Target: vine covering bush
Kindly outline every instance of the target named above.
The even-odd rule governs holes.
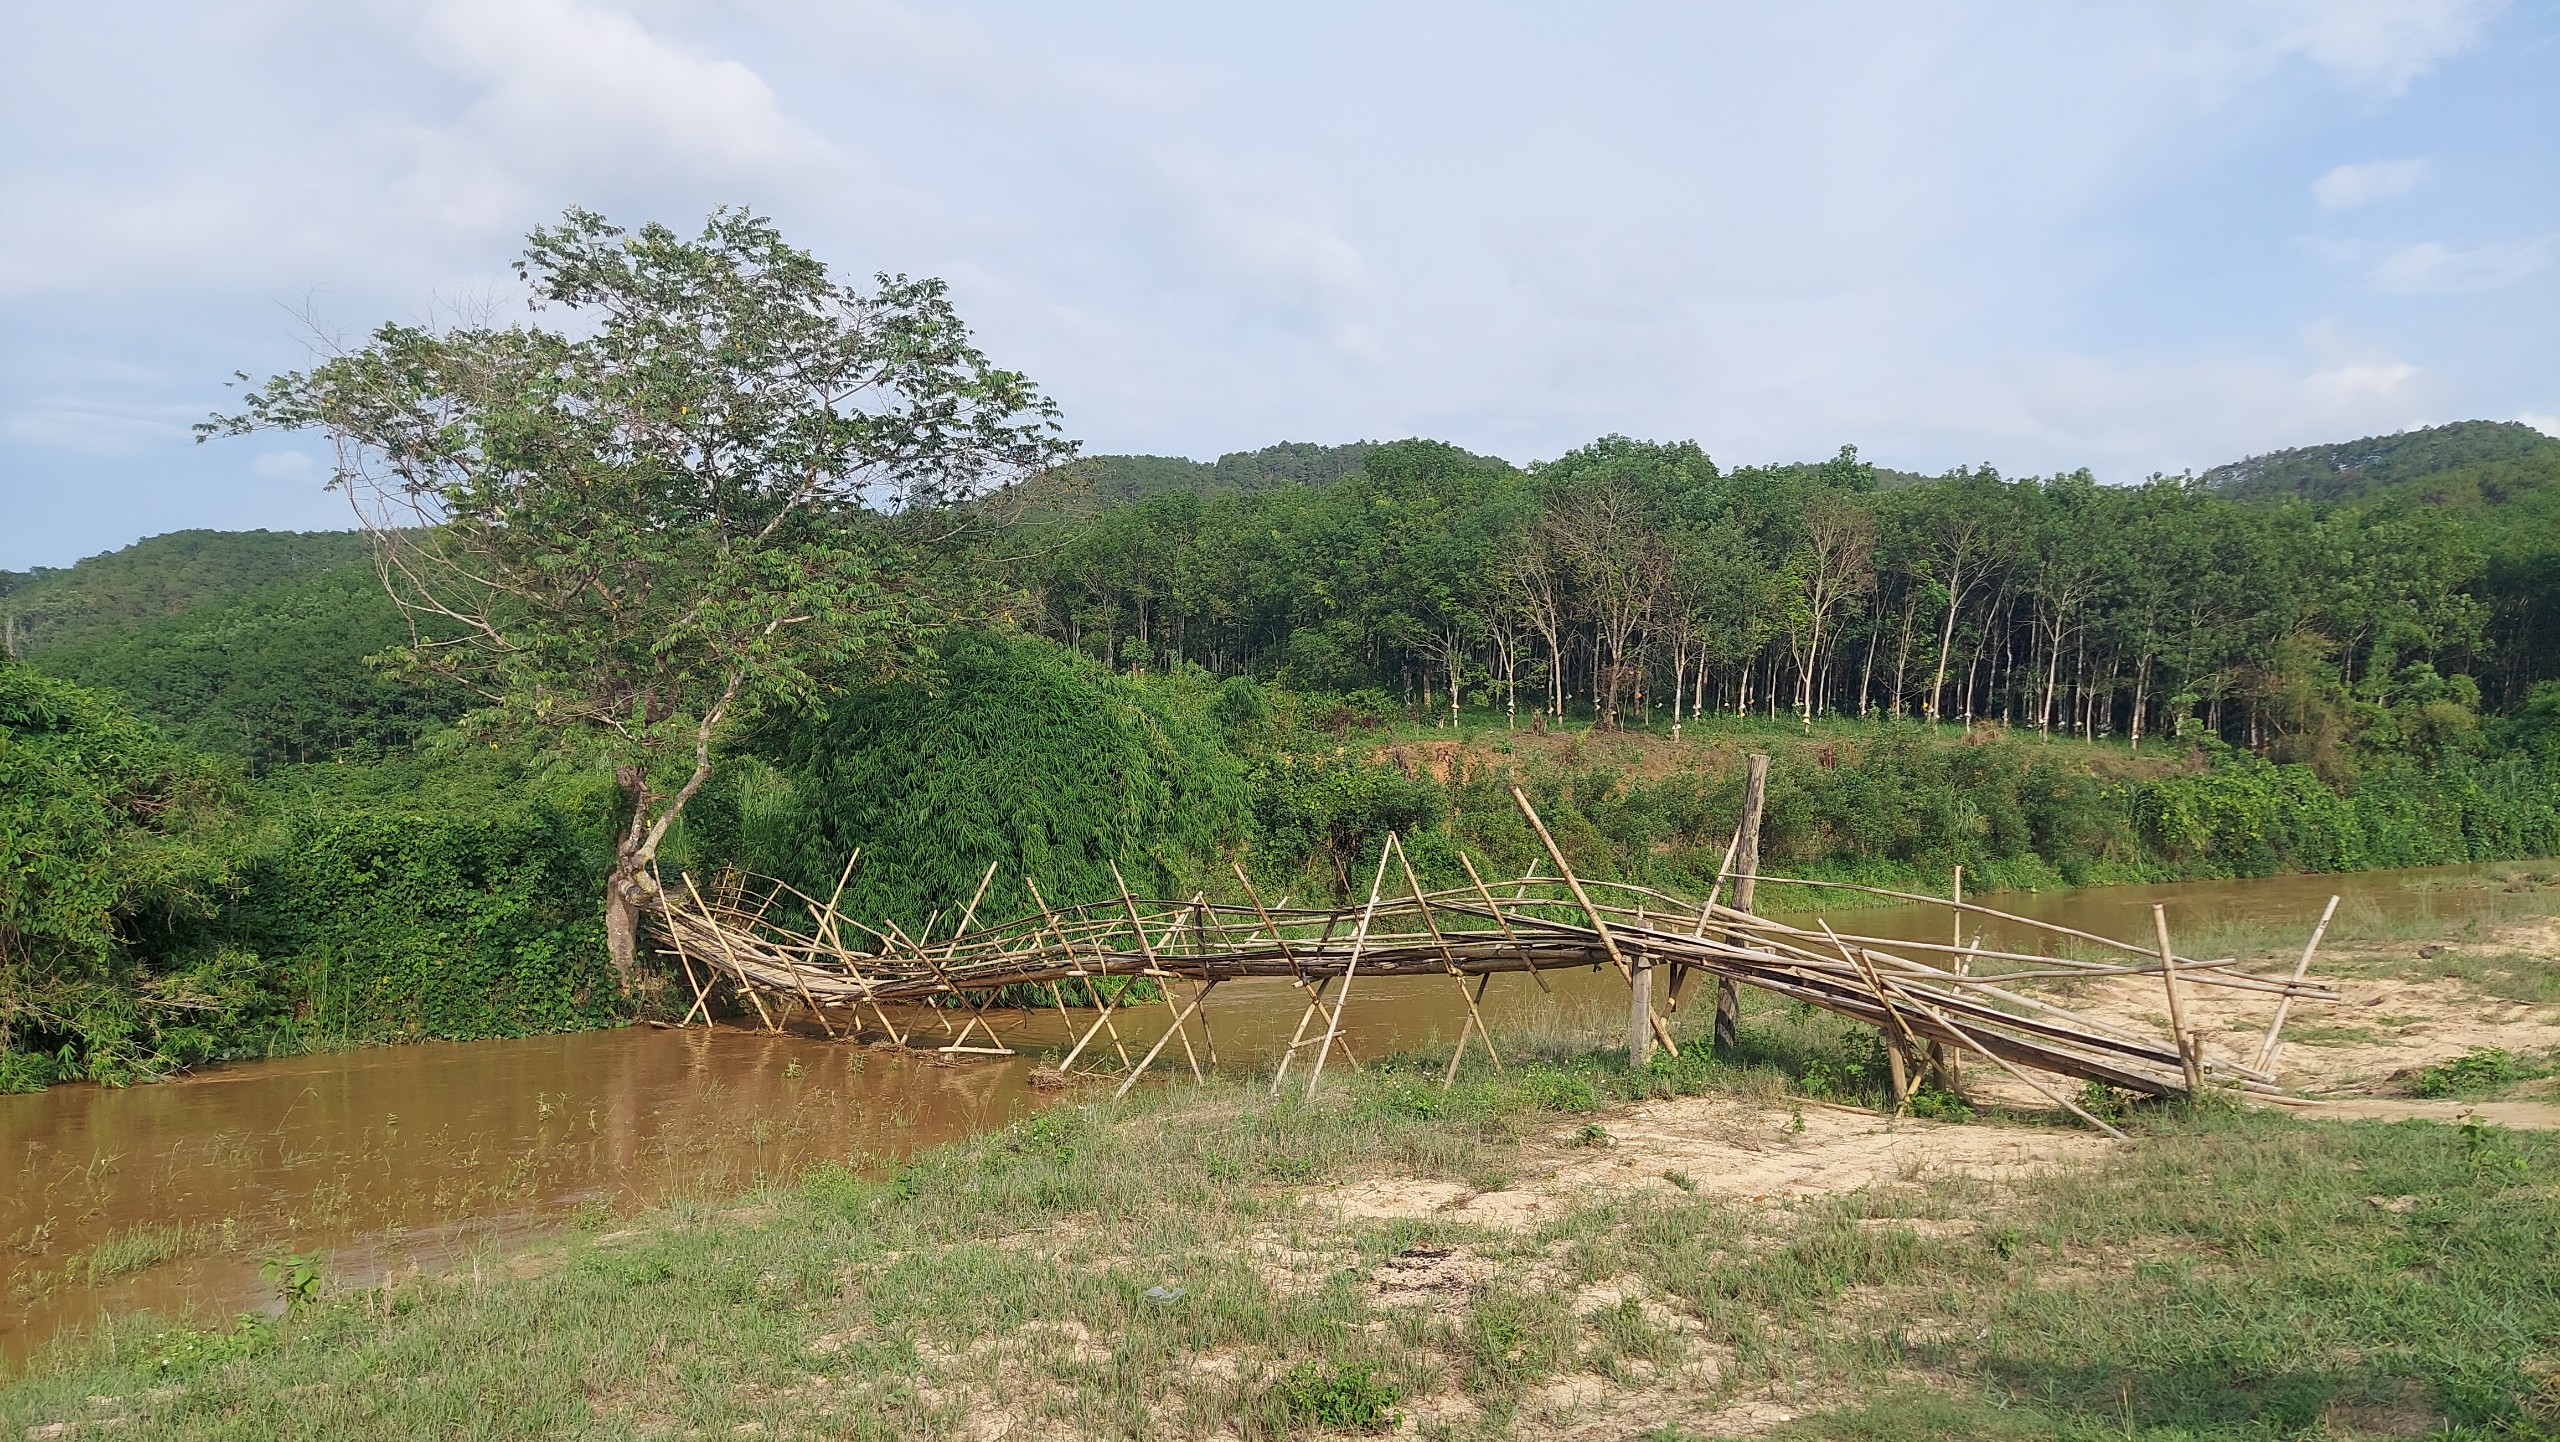
[[[1244,769],[1222,740],[1215,713],[1238,703],[1197,672],[1137,682],[1060,648],[1021,636],[963,633],[948,639],[934,677],[854,688],[831,698],[824,713],[776,718],[688,817],[683,854],[696,862],[730,862],[824,898],[854,847],[874,859],[854,872],[845,896],[853,915],[920,924],[938,912],[947,929],[992,862],[999,870],[980,914],[1006,917],[1032,906],[1022,878],[1034,877],[1051,904],[1112,897],[1112,863],[1140,893],[1163,894],[1215,883],[1212,874],[1249,831]]]
[[[405,788],[249,789],[226,764],[175,746],[101,696],[18,665],[0,664],[0,1090],[30,1090],[73,1078],[123,1083],[210,1061],[356,1041],[520,1035],[611,1020],[594,904],[597,848],[543,801],[433,785],[419,772],[390,772]]]

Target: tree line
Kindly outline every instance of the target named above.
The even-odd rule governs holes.
[[[2011,479],[1986,466],[1895,485],[1848,448],[1822,464],[1720,468],[1698,445],[1607,438],[1526,470],[1429,441],[1371,448],[1356,471],[1329,485],[1257,492],[1172,492],[1021,529],[1026,625],[1124,670],[1190,665],[1335,691],[1370,688],[1445,722],[1471,703],[1529,721],[1585,715],[1603,727],[1675,726],[1709,714],[1898,717],[2092,739],[2208,735],[2291,759],[2325,761],[2352,737],[2416,746],[2442,740],[2387,718],[2446,728],[2560,673],[2546,631],[2560,546],[2493,570],[2497,511],[2450,509],[2392,495],[2351,504],[2235,501],[2190,476],[2103,487],[2087,471]]]

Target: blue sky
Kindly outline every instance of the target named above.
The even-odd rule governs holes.
[[[1846,441],[1881,463],[1926,471],[1987,460],[2014,474],[2087,466],[2118,482],[2280,447],[2464,418],[2527,419],[2560,433],[2560,4],[2456,0],[1818,5],[906,5],[835,0],[351,0],[141,4],[13,9],[0,89],[0,568],[60,564],[170,528],[343,525],[316,439],[189,443],[185,427],[225,401],[224,378],[301,364],[315,334],[517,306],[505,267],[526,230],[571,204],[686,225],[720,202],[749,203],[841,270],[942,274],[993,355],[1042,381],[1090,449],[1210,456],[1278,441],[1435,436],[1526,463],[1610,432],[1698,440],[1728,463],[1824,456]]]

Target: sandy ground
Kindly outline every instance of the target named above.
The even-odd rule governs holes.
[[[1443,1180],[1378,1175],[1305,1192],[1298,1199],[1308,1225],[1256,1239],[1259,1258],[1276,1285],[1317,1285],[1357,1259],[1344,1232],[1362,1222],[1433,1219],[1484,1230],[1414,1245],[1369,1272],[1379,1304],[1459,1313],[1487,1278],[1533,1284],[1552,1267],[1518,1255],[1517,1239],[1574,1208],[1614,1197],[1684,1193],[1726,1197],[1782,1209],[1799,1200],[1862,1190],[1916,1190],[1928,1180],[1969,1177],[1987,1206],[2020,1179],[2088,1163],[2123,1144],[2064,1127],[1950,1126],[1823,1103],[1777,1104],[1707,1097],[1643,1103],[1606,1118],[1598,1134],[1564,1123],[1531,1144],[1514,1179],[1489,1190]],[[2452,978],[2413,980],[2391,973],[2420,956],[2416,944],[2330,949],[2312,970],[2339,985],[2340,1001],[2294,1004],[2279,1075],[2314,1116],[2479,1120],[2511,1127],[2560,1128],[2560,1091],[2550,1080],[2527,1082],[2494,1100],[2421,1099],[2407,1095],[2407,1071],[2492,1046],[2535,1060],[2560,1051],[2560,1011],[2491,996]],[[1523,1409],[1517,1435],[1591,1439],[1636,1439],[1674,1416],[1689,1436],[1752,1437],[1849,1399],[1804,1395],[1729,1395],[1719,1390],[1727,1359],[1702,1346],[1674,1373],[1614,1380],[1579,1372],[1550,1384]],[[2273,997],[2223,987],[2195,987],[2186,1004],[2191,1023],[2207,1029],[2213,1052],[2240,1060],[2255,1054],[2275,1009]],[[2092,985],[2065,1002],[2123,1024],[2166,1030],[2166,1002],[2153,981]],[[2560,921],[2543,917],[2464,941],[2467,953],[2533,956],[2560,966]],[[1575,1309],[1588,1314],[1634,1302],[1657,1327],[1683,1324],[1632,1275],[1579,1289]],[[1412,1436],[1464,1417],[1471,1404],[1454,1395],[1409,1400],[1400,1430]],[[2005,1076],[1974,1071],[1966,1080],[1975,1099],[2025,1110],[2050,1109],[2047,1102]],[[1878,1223],[1962,1229],[1973,1221]],[[1465,1237],[1515,1238],[1506,1256],[1501,1245]]]
[[[2080,1131],[1950,1126],[1810,1101],[1792,1109],[1713,1096],[1639,1103],[1586,1138],[1580,1125],[1559,1128],[1529,1149],[1523,1179],[1497,1191],[1478,1191],[1456,1182],[1374,1177],[1308,1191],[1301,1203],[1349,1219],[1434,1218],[1506,1229],[1519,1229],[1611,1195],[1695,1193],[1769,1203],[1874,1188],[1915,1187],[1926,1179],[1957,1174],[1996,1184],[2100,1154],[2115,1143]]]

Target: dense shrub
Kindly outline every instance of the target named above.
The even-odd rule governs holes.
[[[414,803],[296,808],[273,824],[266,840],[241,867],[240,894],[222,918],[221,939],[235,952],[271,958],[272,1014],[246,1021],[260,1041],[466,1039],[559,1031],[604,1024],[615,1015],[616,985],[603,951],[600,858],[555,810],[538,805],[424,806]]]
[[[601,1023],[613,1016],[596,907],[598,838],[578,834],[538,790],[474,766],[322,767],[247,789],[221,764],[171,744],[103,696],[15,665],[0,665],[0,1090],[25,1090],[79,1077],[118,1083],[212,1060],[289,1051],[340,1041],[527,1034]]]
[[[25,1089],[76,1076],[118,1079],[149,1067],[173,1031],[184,1031],[210,1007],[220,1007],[223,987],[168,957],[171,931],[211,913],[229,868],[207,833],[235,794],[236,784],[220,766],[171,745],[102,698],[14,663],[0,662],[0,1090]]]
[[[993,862],[998,878],[981,907],[981,917],[1006,917],[1031,908],[1027,876],[1053,904],[1114,896],[1113,862],[1140,893],[1175,894],[1213,881],[1221,857],[1241,846],[1249,830],[1243,765],[1223,746],[1216,716],[1251,708],[1196,671],[1142,681],[1115,675],[1064,649],[1027,637],[969,633],[948,642],[934,677],[853,688],[830,698],[825,713],[778,718],[750,742],[755,755],[734,759],[688,813],[682,854],[695,864],[729,862],[824,897],[856,846],[873,859],[853,874],[844,902],[853,915],[919,925],[939,911],[946,929]]]
[[[2241,751],[2221,750],[2211,770],[2150,781],[2136,793],[2136,808],[2148,856],[2163,870],[2184,875],[2264,875],[2284,871],[2326,871],[2429,865],[2560,852],[2560,766],[2527,754],[2485,759],[2449,755],[2431,767],[2401,758],[2368,767],[2342,792],[2331,788],[2307,765],[2278,765]]]

